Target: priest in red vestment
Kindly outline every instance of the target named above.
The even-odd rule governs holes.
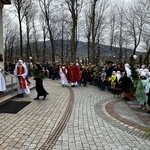
[[[18,60],[18,61],[15,67],[14,73],[15,77],[16,75],[17,83],[18,97],[23,97],[24,92],[25,94],[29,94],[30,92],[30,90],[27,85],[26,77],[28,73],[27,67],[22,60]]]
[[[77,86],[77,82],[79,78],[79,68],[75,63],[71,63],[69,67],[68,68],[68,81],[70,81],[71,85],[71,87],[73,87]]]

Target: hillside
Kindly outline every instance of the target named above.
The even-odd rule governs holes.
[[[100,44],[100,50],[99,55],[100,53],[100,58],[102,61],[106,58],[109,59],[113,60],[111,59],[116,59],[118,58],[120,49],[117,47],[113,47],[113,49],[114,50],[110,51],[110,46],[106,45],[104,45]],[[83,58],[87,58],[88,56],[87,43],[85,42],[80,41],[78,42],[77,51],[77,57],[82,59]],[[56,40],[58,41],[54,41],[54,43],[56,50],[56,56],[61,58],[62,50],[61,40]],[[126,55],[126,58],[131,58],[129,57],[133,54],[133,50],[124,48],[122,50],[122,56],[124,59]],[[70,57],[70,51],[71,47],[68,43],[70,42],[64,41],[64,53],[63,51],[63,53],[65,57],[66,53],[68,53],[68,57]],[[50,41],[46,41],[46,59],[49,59],[50,55],[50,51],[51,47]],[[40,47],[40,52],[42,55],[43,43],[43,42],[38,42],[38,47]],[[136,53],[137,56],[143,53],[137,52]],[[96,55],[98,55],[98,51],[97,50]]]

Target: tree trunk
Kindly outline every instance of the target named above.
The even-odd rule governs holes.
[[[21,19],[19,17],[19,21],[20,31],[20,57],[23,58],[23,48],[22,35],[22,28]]]
[[[150,50],[150,46],[146,54],[146,56],[144,60],[144,64],[146,64],[148,68],[149,64],[149,60]]]

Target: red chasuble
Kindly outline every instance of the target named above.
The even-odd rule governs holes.
[[[26,83],[25,79],[21,76],[24,72],[24,67],[21,66],[17,66],[17,73],[20,85],[21,89],[25,89],[26,87]],[[20,75],[20,76],[19,77],[19,75]]]
[[[69,66],[68,69],[68,80],[71,82],[76,82],[79,78],[79,68],[75,65],[71,65],[73,66]]]

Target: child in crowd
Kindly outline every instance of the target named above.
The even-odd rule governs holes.
[[[116,82],[116,73],[117,72],[113,71],[111,77],[110,76],[109,80],[111,84],[111,88],[110,86],[111,90],[111,92],[114,93],[114,91],[116,83],[115,80]]]

